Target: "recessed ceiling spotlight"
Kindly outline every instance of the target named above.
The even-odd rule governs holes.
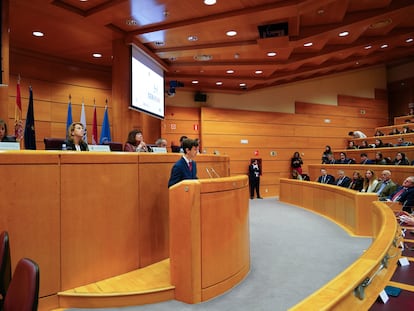
[[[193,42],[198,40],[198,37],[194,35],[188,37],[188,41],[193,41]]]
[[[240,88],[245,89],[247,88],[247,84],[245,83],[240,83],[239,86]]]
[[[130,26],[134,26],[138,24],[139,23],[135,20],[133,19],[129,19],[125,21],[126,25]]]
[[[414,39],[413,38],[409,38],[405,40],[406,43],[410,43],[414,41]]]
[[[240,55],[239,53],[235,53],[234,56],[235,59],[239,59]]]
[[[317,10],[317,12],[318,15],[322,15],[326,12],[325,11],[324,9],[321,9]]]
[[[303,45],[304,47],[308,47],[313,46],[313,43],[312,42],[308,42]]]
[[[368,45],[363,48],[367,50],[372,48],[372,46],[370,45]]]
[[[268,51],[267,56],[272,57],[276,56],[278,54],[275,52],[269,52]]]
[[[230,37],[238,35],[237,34],[237,32],[233,30],[229,30],[231,31],[227,31],[226,34],[226,35]]]
[[[234,70],[227,70],[226,73],[229,74],[233,74],[234,72]]]
[[[44,33],[40,31],[34,31],[32,32],[33,36],[39,37],[43,37],[44,35]]]
[[[102,58],[102,54],[100,53],[94,53],[91,55],[95,58]]]
[[[216,4],[216,0],[204,0],[204,4],[208,5],[212,5]]]
[[[256,69],[255,74],[261,74],[264,72],[261,70],[257,70]]]
[[[388,47],[388,44],[385,44],[381,45],[381,48],[383,49]]]
[[[339,34],[340,37],[344,37],[349,35],[349,32],[348,31],[344,31],[340,33]]]
[[[217,85],[219,86],[223,84],[223,82],[219,81],[217,81],[216,84]]]
[[[194,80],[193,79],[192,84],[198,84],[199,82],[200,81]]]

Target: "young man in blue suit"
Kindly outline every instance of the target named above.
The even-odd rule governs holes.
[[[175,184],[183,180],[188,179],[198,179],[197,174],[197,168],[196,163],[194,160],[198,152],[198,140],[190,139],[183,139],[182,145],[184,153],[183,157],[174,164],[172,168],[170,178],[168,184],[168,188]]]

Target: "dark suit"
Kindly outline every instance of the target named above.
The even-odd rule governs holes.
[[[349,177],[345,176],[341,179],[342,178],[338,178],[335,182],[337,186],[338,184],[338,186],[348,188],[351,182],[351,179]]]
[[[317,182],[321,183],[330,184],[335,184],[335,180],[334,176],[333,176],[329,174],[328,174],[324,177],[326,178],[322,178],[325,176],[320,176],[317,181]]]
[[[257,198],[261,198],[260,195],[260,177],[262,174],[261,167],[258,165],[253,167],[253,163],[249,165],[249,180],[250,196],[252,200],[254,197],[254,193],[256,190],[256,194]]]
[[[403,192],[396,201],[400,202],[403,206],[403,210],[407,212],[411,213],[414,208],[414,187],[406,188],[406,191]],[[388,199],[392,200],[393,196],[400,191],[400,190],[405,187],[399,186],[396,191],[389,196]]]
[[[71,140],[67,140],[63,143],[66,143],[66,149],[70,151],[76,151],[76,148],[74,142]],[[81,141],[79,145],[82,152],[83,151],[89,151],[88,144],[86,142],[82,141]]]
[[[176,162],[173,166],[171,171],[170,178],[168,183],[168,187],[170,187],[175,184],[183,180],[190,179],[198,179],[197,174],[197,169],[196,162],[192,160],[192,169],[190,170],[189,166],[183,156],[181,159]]]

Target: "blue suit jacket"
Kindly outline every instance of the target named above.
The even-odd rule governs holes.
[[[168,187],[170,187],[175,184],[183,180],[188,179],[197,179],[197,166],[195,161],[192,161],[192,168],[191,172],[184,157],[183,157],[175,163],[172,168],[170,178],[168,183]]]
[[[411,213],[411,209],[414,208],[414,187],[410,187],[402,194],[398,200],[402,205],[403,203],[403,210],[408,212]],[[403,187],[401,186],[397,188],[397,190],[388,197],[390,199]]]

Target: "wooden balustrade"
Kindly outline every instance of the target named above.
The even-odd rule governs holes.
[[[346,229],[352,234],[359,235],[370,234],[373,238],[373,242],[363,255],[348,268],[320,289],[290,309],[290,311],[303,310],[367,310],[375,301],[395,271],[401,251],[398,247],[398,241],[401,237],[401,231],[395,219],[393,211],[385,204],[381,202],[375,202],[376,195],[355,192],[339,187],[304,181],[281,179],[280,184],[280,201],[299,206],[320,214],[330,219]],[[362,286],[369,280],[369,284]]]

